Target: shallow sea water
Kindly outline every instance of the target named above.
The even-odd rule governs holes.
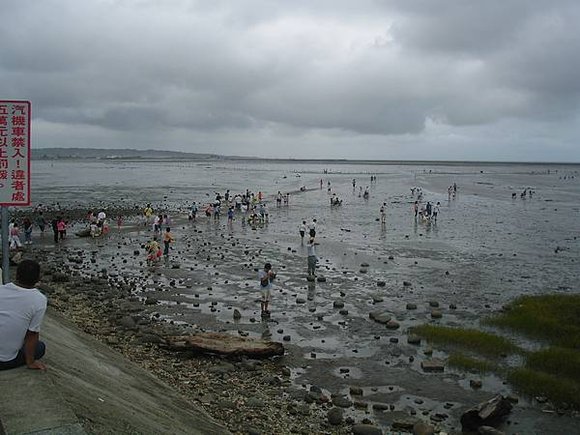
[[[425,322],[447,325],[477,326],[480,318],[493,313],[522,293],[578,292],[580,241],[580,165],[453,164],[389,165],[324,162],[194,161],[34,161],[32,204],[90,205],[123,201],[143,207],[149,201],[156,209],[183,210],[191,201],[208,202],[218,192],[262,191],[266,195],[270,216],[268,225],[256,228],[243,224],[239,215],[230,229],[223,217],[218,224],[201,218],[196,225],[175,225],[176,245],[172,260],[181,263],[180,271],[162,268],[151,275],[142,292],[165,301],[154,309],[168,320],[260,335],[267,330],[275,341],[291,335],[286,363],[293,368],[295,385],[315,384],[332,393],[348,393],[349,384],[365,387],[364,401],[371,403],[394,403],[398,410],[418,409],[431,415],[442,411],[451,415],[446,426],[457,429],[460,408],[478,403],[496,392],[510,392],[509,386],[494,376],[483,377],[483,389],[475,392],[468,387],[472,375],[446,369],[446,374],[424,374],[420,367],[426,345],[417,348],[406,344],[406,329]],[[516,425],[502,428],[508,433],[570,433],[578,420],[544,413],[533,401],[522,400],[511,415]],[[299,222],[316,218],[319,262],[318,276],[325,275],[327,282],[307,284],[305,250],[298,237]],[[255,270],[270,260],[278,272],[270,321],[260,321]],[[416,222],[411,211],[414,199],[409,188],[422,187],[425,201],[441,202],[441,211],[437,224]],[[367,318],[371,311],[388,311],[402,326],[393,332]],[[273,197],[278,190],[291,193],[289,206],[277,208]],[[134,244],[145,242],[151,233],[135,229],[128,232]],[[441,320],[431,320],[429,302],[438,301],[444,315]],[[342,207],[330,207],[327,181],[343,202]],[[388,203],[386,227],[378,224],[379,206]],[[332,306],[335,300],[343,300],[348,314],[342,314]],[[533,198],[522,200],[518,195],[526,187],[534,190]],[[454,182],[459,186],[456,197],[448,197],[447,187]],[[359,198],[359,186],[369,186],[370,199]],[[169,291],[159,290],[174,278],[182,282]],[[388,414],[372,413],[378,423],[388,424]],[[243,313],[240,322],[232,322],[232,311],[235,307]],[[512,336],[520,345],[532,347],[538,344]],[[406,311],[408,302],[417,303],[418,310]],[[435,347],[434,358],[447,356]],[[360,272],[362,262],[369,264],[367,273]],[[127,245],[125,255],[130,258],[133,247]],[[386,287],[377,287],[377,281],[386,281]],[[204,239],[212,244],[205,247],[199,245]],[[370,175],[377,175],[377,181],[371,184]],[[353,193],[351,179],[358,180]],[[442,409],[444,403],[452,404],[451,409]],[[351,412],[365,415],[363,409]],[[134,263],[134,274],[141,273]]]

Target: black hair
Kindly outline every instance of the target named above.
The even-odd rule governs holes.
[[[40,276],[40,267],[39,263],[33,260],[23,260],[17,265],[16,277],[16,281],[21,284],[28,286],[35,286],[39,280]]]
[[[266,270],[270,270],[272,267],[271,263],[265,263],[264,268]]]

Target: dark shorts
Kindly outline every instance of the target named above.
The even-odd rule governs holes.
[[[317,232],[313,229],[310,229],[309,232],[310,237],[315,237],[316,233]]]
[[[304,237],[305,233],[305,231],[299,231],[301,237]]]
[[[0,370],[5,370],[14,368],[26,365],[24,350],[24,348],[19,350],[17,356],[13,360],[4,362],[0,362]],[[38,341],[35,351],[35,355],[34,356],[35,360],[39,360],[44,356],[46,348],[44,342]]]

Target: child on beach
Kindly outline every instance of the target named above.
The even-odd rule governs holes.
[[[20,231],[17,223],[12,223],[9,231],[10,249],[18,249],[22,247],[22,244],[20,240]]]
[[[64,240],[66,236],[66,224],[63,218],[59,218],[57,222],[57,224],[58,236],[59,240]]]
[[[261,296],[261,314],[265,317],[269,315],[270,311],[268,310],[271,299],[271,295],[272,281],[275,279],[276,275],[272,269],[271,263],[266,263],[263,270],[260,270],[258,276],[260,282]]]
[[[152,263],[158,261],[161,256],[161,248],[158,242],[157,243],[157,238],[155,235],[152,240],[148,242],[146,246],[147,256],[147,261],[148,263]]]
[[[170,227],[167,227],[165,232],[164,235],[163,241],[164,245],[164,250],[163,255],[166,257],[170,256],[169,255],[170,244],[174,242],[174,240]]]

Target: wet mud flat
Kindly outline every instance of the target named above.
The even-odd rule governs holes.
[[[217,418],[224,418],[231,430],[289,433],[350,433],[353,424],[365,423],[382,428],[409,428],[419,419],[446,433],[461,432],[460,417],[465,409],[498,393],[515,396],[519,401],[501,429],[507,433],[569,433],[579,421],[576,415],[519,395],[498,376],[464,372],[445,365],[447,352],[424,341],[410,342],[409,327],[426,324],[480,328],[479,319],[499,311],[503,305],[522,292],[575,291],[575,260],[579,249],[574,237],[574,202],[556,204],[541,190],[534,202],[512,202],[491,192],[490,184],[473,184],[445,206],[437,226],[414,222],[409,212],[413,199],[407,191],[407,179],[399,187],[375,185],[372,198],[388,198],[392,204],[386,229],[379,228],[374,208],[350,193],[348,177],[336,176],[332,185],[344,190],[345,205],[341,211],[317,207],[328,199],[325,190],[296,195],[289,208],[270,208],[270,224],[254,227],[243,225],[238,215],[233,226],[203,218],[191,225],[175,206],[172,211],[175,222],[172,229],[177,239],[168,261],[147,267],[143,247],[153,234],[130,219],[121,233],[114,231],[106,239],[71,239],[56,248],[34,245],[32,254],[46,258],[50,273],[47,277],[53,303],[92,333],[121,350],[207,408]],[[158,345],[164,335],[202,330],[228,332],[235,335],[260,337],[284,343],[287,355],[274,361],[224,361],[218,358],[171,354]],[[298,222],[315,214],[320,221],[317,280],[306,280],[306,253],[297,235]],[[269,319],[260,318],[257,271],[268,260],[278,273],[273,292],[272,313]],[[340,425],[332,425],[328,422],[332,408],[341,408]],[[446,202],[447,193],[437,188],[430,195]],[[432,188],[427,176],[419,178],[425,190]],[[443,361],[443,366],[423,364],[432,360]],[[481,381],[481,386],[472,388],[471,380]],[[242,315],[234,320],[235,309]]]

